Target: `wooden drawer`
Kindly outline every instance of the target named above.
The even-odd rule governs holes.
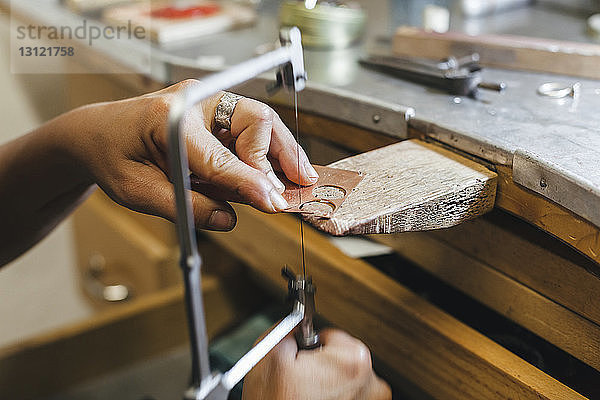
[[[179,283],[180,275],[178,264],[179,251],[176,242],[174,226],[165,220],[132,212],[113,203],[100,191],[96,191],[74,214],[74,227],[77,244],[77,262],[80,275],[81,287],[92,303],[98,306],[125,301],[166,288]]]
[[[403,256],[450,285],[472,297],[597,370],[600,370],[600,266],[543,232],[518,219],[500,211],[496,211],[488,215],[453,228],[438,231],[409,233],[400,235],[372,235],[372,239],[389,245]]]

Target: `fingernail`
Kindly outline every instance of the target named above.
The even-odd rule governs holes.
[[[287,201],[275,190],[271,190],[270,195],[270,199],[276,211],[281,211],[286,209],[290,207]]]
[[[304,165],[305,171],[308,176],[310,180],[314,182],[318,180],[319,176],[317,172],[312,165],[308,162],[307,161]]]
[[[222,210],[216,210],[211,213],[208,223],[211,228],[219,230],[229,230],[233,228],[234,222],[234,218],[229,212]]]
[[[281,194],[285,189],[285,185],[277,178],[276,174],[272,171],[271,170],[268,174],[267,172],[267,176],[273,184],[279,191]]]

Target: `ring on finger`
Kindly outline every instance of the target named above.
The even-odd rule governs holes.
[[[221,128],[227,130],[231,130],[231,118],[238,102],[243,96],[228,92],[225,92],[218,102],[215,112],[214,120],[216,125]]]

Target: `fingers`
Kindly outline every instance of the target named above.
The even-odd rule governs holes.
[[[137,162],[131,165],[130,170],[126,175],[125,181],[121,186],[121,193],[117,194],[117,201],[134,210],[162,217],[172,221],[176,221],[176,213],[173,186],[167,179],[163,172],[158,169]],[[228,231],[234,228],[236,221],[236,215],[231,206],[226,202],[214,200],[196,192],[190,192],[195,222],[197,228],[222,231]]]
[[[231,135],[236,138],[235,150],[240,159],[257,169],[263,171],[280,191],[284,191],[284,186],[275,175],[272,166],[267,157],[269,155],[279,163],[287,178],[294,182],[309,185],[316,182],[318,175],[311,165],[304,151],[297,143],[291,133],[272,109],[264,104],[251,99],[244,98],[239,101],[232,116]],[[298,156],[300,160],[300,175],[298,175]]]
[[[266,174],[245,163],[238,158],[228,149],[223,146],[216,138],[199,126],[198,121],[194,124],[193,118],[188,118],[184,126],[185,132],[190,132],[186,137],[188,149],[189,166],[193,173],[207,183],[222,189],[222,191],[234,193],[245,202],[263,211],[271,213],[281,211],[289,207],[287,202],[269,179]]]
[[[297,347],[294,337],[290,334],[265,357],[247,376],[244,383],[244,399],[320,399],[333,399],[341,398],[359,400],[391,400],[391,392],[389,386],[375,375],[371,367],[369,351],[363,343],[340,330],[326,329],[321,332],[323,346],[320,350],[302,351],[296,353]]]
[[[331,349],[336,348],[356,345],[357,343],[362,344],[362,342],[346,332],[339,329],[329,328],[325,328],[320,333],[320,339],[323,346]]]
[[[300,352],[297,358],[306,357],[313,357],[317,356],[325,362],[336,366],[348,377],[355,379],[365,379],[372,370],[372,365],[370,352],[367,346],[359,340],[351,336],[345,332],[337,329],[325,329],[320,332],[322,347],[320,354],[315,355],[313,351]]]
[[[295,139],[290,131],[281,120],[279,116],[275,112],[274,116],[273,129],[271,144],[270,153],[279,163],[287,178],[294,182],[304,185],[310,185],[315,183],[318,179],[318,174],[312,166],[305,152]],[[298,178],[298,155],[300,162],[300,178]]]
[[[236,138],[235,149],[239,158],[251,166],[263,172],[277,189],[282,193],[285,188],[282,182],[276,177],[272,167],[267,158],[271,141],[271,133],[273,126],[273,111],[268,107],[263,104],[250,99],[242,98],[238,103],[235,111],[231,119],[231,135]]]

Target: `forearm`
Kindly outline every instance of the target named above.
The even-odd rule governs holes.
[[[67,139],[65,121],[64,116],[51,121],[32,132],[18,139],[0,146],[0,222],[0,267],[17,257],[43,238],[75,208],[92,189],[92,182],[87,179],[84,171],[76,165],[66,148]]]

